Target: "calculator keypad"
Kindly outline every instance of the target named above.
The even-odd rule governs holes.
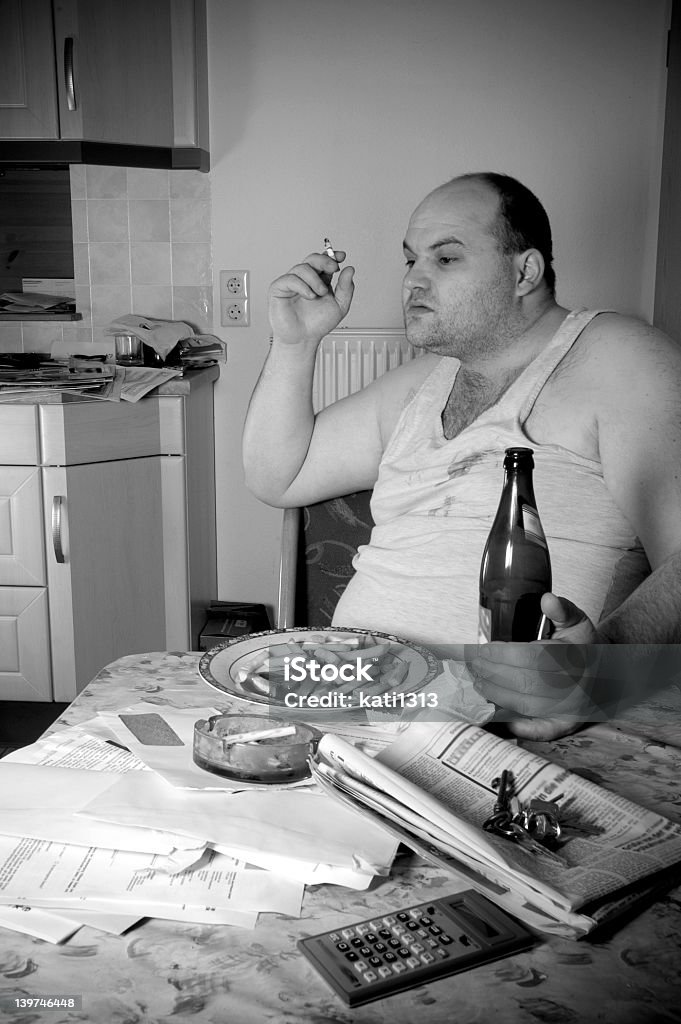
[[[435,908],[425,906],[397,913],[378,921],[364,922],[352,928],[345,928],[340,932],[331,932],[328,937],[356,974],[367,984],[432,964],[438,960],[447,960],[450,954],[447,947],[454,943],[454,937],[448,933],[442,925],[434,923],[433,915]]]

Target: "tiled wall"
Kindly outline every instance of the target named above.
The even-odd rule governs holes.
[[[198,333],[213,331],[210,175],[194,171],[72,165],[71,184],[76,302],[84,320],[76,322],[23,322],[19,324],[0,324],[0,350],[48,351],[54,341],[110,341],[104,330],[119,315],[133,313],[156,318],[182,320]]]

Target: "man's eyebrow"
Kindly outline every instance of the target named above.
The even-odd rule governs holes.
[[[457,236],[449,236],[439,240],[428,247],[428,251],[435,251],[440,248],[450,245],[454,245],[462,247],[464,244]],[[403,243],[403,251],[412,251],[406,240]]]

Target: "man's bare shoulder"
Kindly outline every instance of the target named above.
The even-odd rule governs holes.
[[[379,377],[371,386],[376,392],[377,410],[382,438],[385,443],[392,432],[405,406],[441,360],[440,356],[428,352],[408,361]]]
[[[588,360],[613,361],[612,370],[616,373],[624,363],[626,369],[638,366],[658,372],[654,360],[661,359],[670,365],[681,366],[681,345],[667,334],[636,317],[615,313],[602,313],[593,319],[583,332],[584,343],[581,354]]]

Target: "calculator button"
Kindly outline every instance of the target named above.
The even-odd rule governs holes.
[[[350,951],[345,954],[346,959],[352,962],[360,960],[358,954],[354,951]]]
[[[408,911],[409,915],[412,919],[418,919],[422,912],[420,908],[413,908]]]
[[[424,915],[419,919],[421,924],[425,926],[432,924],[432,918],[429,917]]]
[[[382,942],[378,942],[374,944],[374,951],[377,953],[385,953],[388,947]]]
[[[412,920],[408,922],[406,926],[408,930],[413,931],[418,929],[418,924],[414,921]]]
[[[336,948],[341,952],[346,952],[350,950],[350,947],[348,943],[344,941],[340,941],[336,943]]]
[[[378,941],[378,936],[372,931],[368,931],[364,936],[365,942],[370,943],[374,943]]]
[[[411,948],[412,952],[418,954],[425,953],[425,948],[422,944],[418,943],[412,943]]]
[[[370,929],[368,923],[363,923],[355,926],[355,933],[360,936],[365,935]]]
[[[380,977],[385,979],[386,977],[390,977],[392,974],[392,969],[387,966],[383,966],[378,969],[378,973]]]
[[[453,940],[452,937],[446,934],[442,934],[439,938],[439,942],[444,945],[451,944]]]
[[[363,960],[359,959],[352,965],[355,971],[360,974],[367,970],[367,965]]]
[[[425,939],[428,937],[428,933],[422,928],[419,928],[419,929],[415,931],[414,935],[419,937],[420,938]]]
[[[439,944],[437,940],[433,938],[426,939],[426,945],[431,949],[436,949],[440,948]],[[449,937],[447,937],[450,941]]]
[[[436,950],[434,954],[436,959],[441,959],[439,960],[445,959],[449,957],[447,950],[440,947]]]
[[[429,929],[430,933],[434,935],[438,935],[442,934],[442,928],[436,925],[432,925]]]
[[[333,942],[335,943],[341,940],[341,936],[339,933],[335,932],[331,932],[330,934],[329,932],[329,939]]]
[[[392,951],[387,951],[384,956],[384,961],[388,963],[393,963],[397,961],[396,955]]]
[[[397,919],[396,915],[390,915],[382,918],[382,924],[389,928],[393,926]]]
[[[354,928],[347,928],[342,930],[341,934],[343,939],[350,940],[355,934]]]
[[[377,976],[376,972],[371,970],[367,970],[363,976],[366,982],[370,983],[376,981],[378,976]]]
[[[398,974],[406,970],[405,964],[402,961],[398,960],[392,964],[392,970],[394,974]]]
[[[355,936],[357,937],[352,938],[351,942],[350,944],[355,948],[359,947],[363,945],[363,939],[360,937]]]
[[[400,940],[396,938],[390,938],[387,945],[393,949],[399,948],[402,944]],[[435,940],[430,940],[433,941]]]
[[[362,946],[359,950],[360,954],[365,957],[368,957],[372,955],[372,949],[367,946]]]
[[[420,962],[418,958],[414,956],[410,956],[405,962],[408,967],[414,968],[418,966]]]
[[[427,965],[435,961],[435,957],[430,953],[425,951],[420,955],[420,959],[422,963]]]
[[[382,961],[380,957],[373,955],[367,959],[369,959],[369,964],[373,967],[378,967],[382,965]]]
[[[406,925],[399,923],[393,927],[393,933],[397,936],[403,935],[406,931]]]
[[[389,939],[393,933],[389,929],[385,928],[379,929],[378,935],[383,939]]]
[[[426,908],[426,912],[431,915],[435,913],[436,912],[436,908],[434,906],[430,906]]]
[[[404,959],[408,958],[411,954],[409,949],[405,947],[401,947],[396,951],[400,957]]]
[[[409,916],[406,912],[402,911],[397,914],[397,920],[403,922],[409,920]]]

